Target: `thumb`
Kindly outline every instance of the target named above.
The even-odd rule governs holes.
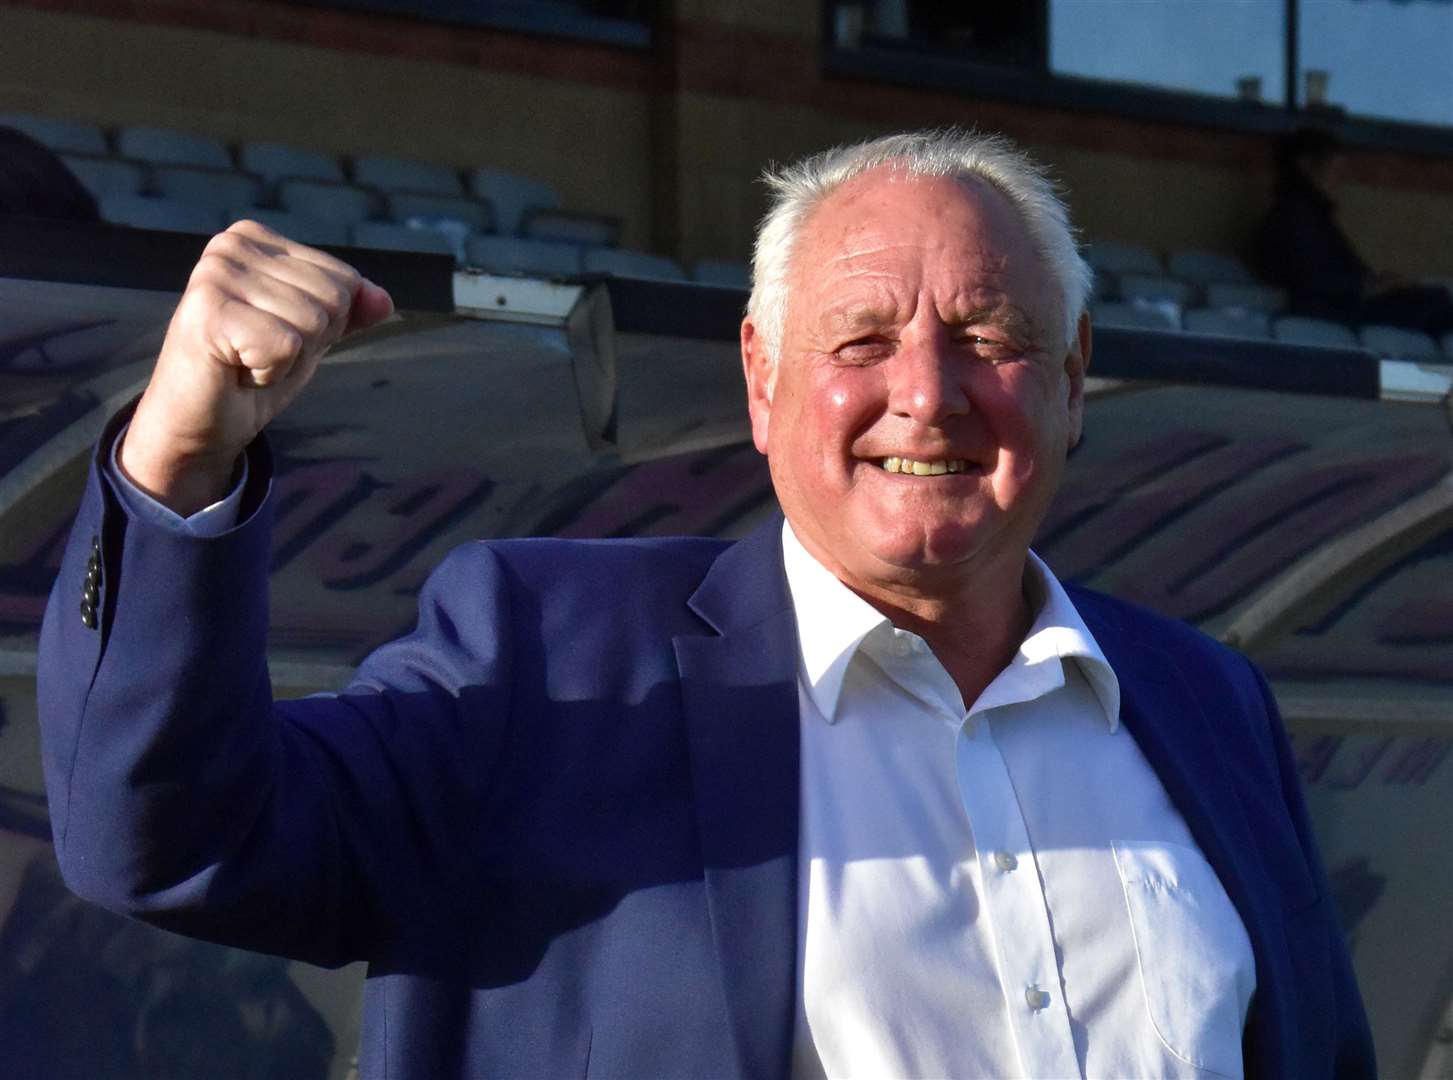
[[[394,306],[388,291],[364,278],[354,296],[345,333],[348,333],[375,325],[393,313]]]

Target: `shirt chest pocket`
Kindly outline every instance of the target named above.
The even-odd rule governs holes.
[[[1196,849],[1171,842],[1128,842],[1114,845],[1115,858],[1125,897],[1146,1008],[1158,1038],[1173,1056],[1205,1073],[1238,1078],[1243,1075],[1242,1029],[1255,983],[1254,960],[1246,930],[1210,865]]]

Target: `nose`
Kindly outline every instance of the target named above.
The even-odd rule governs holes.
[[[970,400],[965,384],[967,373],[966,359],[956,353],[944,327],[937,327],[930,331],[902,339],[890,366],[889,409],[893,413],[926,425],[939,426],[950,417],[970,412]]]

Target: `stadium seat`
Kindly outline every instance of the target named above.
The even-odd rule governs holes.
[[[1419,331],[1389,325],[1367,324],[1360,329],[1360,340],[1363,347],[1385,358],[1421,361],[1442,362],[1443,355],[1436,341],[1428,335]]]
[[[114,194],[136,195],[143,189],[144,169],[140,164],[113,158],[70,154],[61,154],[61,159],[67,167],[96,198]]]
[[[1105,301],[1094,304],[1092,308],[1092,318],[1096,324],[1111,327],[1146,329],[1175,332],[1181,328],[1171,308],[1126,302]]]
[[[1119,278],[1119,294],[1123,301],[1168,302],[1184,308],[1192,303],[1195,291],[1191,285],[1175,278],[1161,275],[1125,274]]]
[[[1286,308],[1287,296],[1285,290],[1273,286],[1251,283],[1214,282],[1206,285],[1206,306],[1226,310],[1240,310],[1258,312],[1268,315],[1278,314]]]
[[[229,223],[244,219],[254,220],[290,239],[306,245],[346,246],[349,242],[349,227],[340,222],[287,211],[246,206],[230,207],[227,215]]]
[[[543,182],[503,170],[481,167],[473,170],[469,175],[469,190],[475,196],[488,200],[494,209],[497,229],[503,235],[517,235],[524,213],[529,208],[559,208],[561,200],[554,188]]]
[[[494,230],[493,210],[487,202],[466,196],[454,196],[423,194],[408,192],[395,192],[385,195],[386,215],[393,221],[406,224],[412,219],[429,219],[461,222],[474,231],[489,232]]]
[[[336,159],[321,153],[284,144],[270,142],[242,143],[238,155],[240,169],[260,176],[270,187],[284,179],[295,178],[342,182],[345,178],[342,168]]]
[[[1273,319],[1272,334],[1276,340],[1299,344],[1317,345],[1329,347],[1357,348],[1359,344],[1357,336],[1349,327],[1333,321],[1304,316],[1284,315]]]
[[[585,272],[605,273],[617,276],[662,280],[684,280],[686,276],[681,266],[674,260],[668,257],[628,249],[610,248],[591,248],[584,251],[582,258],[582,266]]]
[[[162,196],[197,205],[212,207],[220,210],[240,205],[254,205],[260,201],[263,191],[262,182],[254,176],[229,170],[205,169],[187,166],[160,166],[152,170],[151,189]]]
[[[1112,275],[1131,274],[1164,275],[1165,267],[1160,258],[1153,250],[1141,246],[1103,241],[1096,241],[1086,246],[1084,256],[1089,265],[1097,271],[1104,271]]]
[[[476,235],[469,238],[466,246],[467,264],[495,273],[510,274],[524,274],[555,277],[578,274],[581,270],[581,249],[576,245],[554,242],[529,240],[510,236]]]
[[[365,221],[355,224],[352,230],[352,241],[355,246],[376,249],[420,252],[456,256],[455,248],[448,237],[436,230],[415,228],[392,222],[377,222]]]
[[[350,226],[373,216],[376,208],[376,197],[372,192],[350,185],[316,180],[299,179],[282,181],[278,186],[277,198],[282,208],[297,213]]]
[[[409,159],[377,155],[364,155],[354,159],[352,170],[353,181],[358,184],[375,187],[384,191],[409,191],[445,195],[462,195],[464,191],[458,171],[450,167]]]
[[[117,150],[121,156],[158,164],[189,165],[231,170],[233,164],[230,153],[220,141],[164,128],[144,127],[122,128],[117,135]]]
[[[1267,313],[1251,311],[1231,311],[1208,307],[1188,310],[1183,314],[1183,327],[1187,332],[1208,335],[1255,339],[1267,339],[1271,337],[1270,322]]]
[[[1202,250],[1178,250],[1168,254],[1167,265],[1170,274],[1185,281],[1203,285],[1213,282],[1254,283],[1255,277],[1242,261],[1234,256],[1217,252]]]
[[[28,135],[58,153],[72,153],[103,156],[108,153],[107,140],[102,130],[93,124],[22,114],[0,115],[0,126],[11,127]]]
[[[1443,337],[1441,343],[1446,362],[1453,363],[1453,331]]]
[[[533,207],[526,210],[522,216],[519,233],[526,238],[572,243],[588,246],[613,246],[618,242],[621,225],[620,220],[609,216],[538,207]]]
[[[750,288],[751,280],[751,269],[746,263],[730,260],[704,259],[696,262],[692,270],[692,279],[701,283],[741,288]]]
[[[190,204],[167,198],[117,194],[105,196],[98,201],[102,219],[111,223],[139,228],[209,235],[223,228],[223,215],[218,209]]]

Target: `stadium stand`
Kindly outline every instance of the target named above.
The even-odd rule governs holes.
[[[1285,310],[1287,303],[1287,296],[1284,290],[1277,287],[1255,283],[1212,282],[1206,285],[1206,301],[1208,307],[1230,310],[1241,310],[1259,312],[1268,315],[1278,314]]]
[[[102,219],[110,223],[138,228],[187,233],[206,234],[215,233],[225,226],[224,216],[219,209],[200,206],[162,197],[116,194],[97,199]]]
[[[573,212],[550,208],[534,207],[524,211],[519,230],[520,235],[533,239],[580,244],[584,246],[613,246],[618,242],[621,225],[619,219],[602,215]]]
[[[1361,345],[1380,356],[1391,359],[1440,362],[1444,356],[1438,344],[1433,338],[1419,331],[1388,325],[1369,324],[1362,327],[1359,336]]]
[[[1183,328],[1190,333],[1253,339],[1271,339],[1270,320],[1266,313],[1243,310],[1226,310],[1210,307],[1187,310],[1183,316]]]
[[[99,199],[109,195],[137,195],[144,189],[145,171],[141,164],[113,158],[74,154],[62,154],[61,159],[67,167],[90,192]]]
[[[1170,303],[1182,309],[1192,305],[1197,292],[1192,285],[1179,279],[1164,275],[1126,274],[1119,277],[1119,296],[1123,301],[1153,303]]]
[[[21,114],[0,115],[0,126],[12,127],[25,133],[58,153],[105,156],[109,151],[109,147],[102,129],[93,124]]]
[[[119,129],[116,138],[116,147],[121,156],[157,164],[190,165],[221,169],[231,169],[233,164],[230,154],[224,144],[217,140],[165,128],[153,127],[132,127]]]
[[[751,288],[751,271],[747,264],[733,260],[703,259],[696,262],[692,269],[692,280],[702,283],[741,288]]]
[[[373,192],[353,185],[316,180],[283,180],[278,186],[278,202],[282,208],[297,213],[350,226],[374,217],[378,199]]]
[[[263,185],[261,180],[245,173],[228,170],[207,169],[189,166],[163,166],[152,169],[150,188],[157,194],[177,201],[220,210],[236,206],[257,205],[263,196]]]
[[[1159,255],[1152,250],[1142,246],[1104,241],[1095,241],[1087,246],[1084,253],[1085,260],[1096,270],[1103,270],[1115,275],[1130,274],[1162,275],[1166,268]]]
[[[606,273],[621,276],[665,280],[685,280],[686,276],[682,267],[674,260],[668,257],[629,249],[611,248],[591,248],[584,251],[582,259],[583,269],[587,272]]]
[[[464,189],[458,172],[454,169],[436,164],[389,156],[365,155],[353,159],[352,179],[358,185],[374,187],[384,191],[405,191],[450,196],[464,195]]]
[[[1092,304],[1092,319],[1098,325],[1178,332],[1181,328],[1178,316],[1169,308],[1121,301],[1102,301]]]
[[[243,170],[259,176],[272,189],[283,179],[309,179],[339,182],[346,181],[343,169],[337,160],[321,153],[285,144],[272,142],[250,142],[239,146],[238,163]]]
[[[462,195],[454,196],[401,192],[391,192],[385,196],[385,211],[388,218],[395,222],[407,224],[412,219],[442,220],[462,223],[471,230],[481,232],[493,232],[495,226],[493,209],[487,201]]]
[[[481,166],[471,171],[468,178],[469,191],[475,196],[489,201],[495,212],[497,229],[503,235],[518,235],[524,213],[531,208],[559,208],[561,201],[558,192],[548,184],[504,170]]]
[[[477,235],[469,237],[466,246],[466,264],[495,273],[512,274],[538,274],[555,277],[572,275],[581,272],[581,249],[576,245],[545,241],[530,240],[511,236]]]
[[[320,245],[343,246],[349,243],[349,229],[346,224],[305,214],[274,209],[249,206],[230,207],[227,217],[229,223],[246,218],[256,221],[291,239],[306,245]]]
[[[362,221],[354,225],[352,231],[352,242],[357,246],[377,249],[421,252],[448,255],[456,258],[456,248],[445,234],[434,229],[413,227],[393,222]]]
[[[1196,249],[1171,251],[1167,258],[1167,268],[1171,276],[1193,284],[1206,285],[1214,282],[1237,283],[1251,283],[1255,281],[1255,277],[1247,266],[1234,256],[1216,252]]]
[[[1293,343],[1343,348],[1355,348],[1359,346],[1358,336],[1349,327],[1337,322],[1305,316],[1284,315],[1273,319],[1272,333],[1275,340]]]

